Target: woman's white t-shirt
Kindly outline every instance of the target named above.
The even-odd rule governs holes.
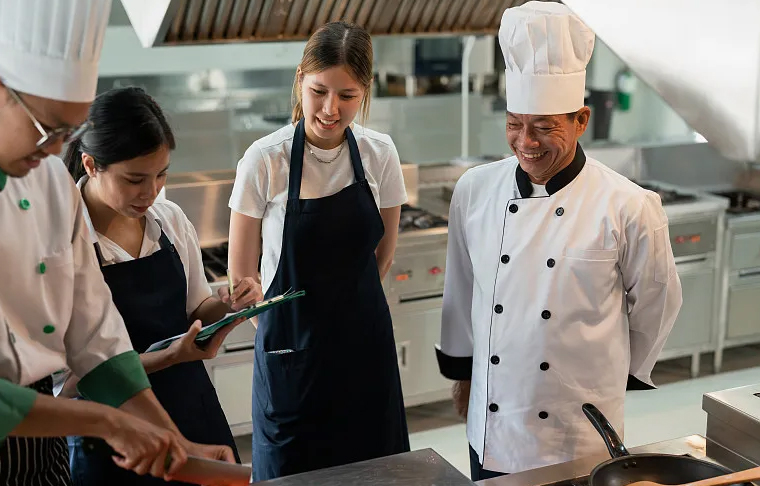
[[[250,217],[262,219],[262,257],[261,274],[262,288],[265,294],[275,275],[280,257],[289,180],[290,156],[295,130],[294,125],[288,125],[253,143],[238,163],[236,177],[229,204],[231,210]],[[399,206],[408,202],[398,152],[390,137],[354,123],[352,131],[356,140],[367,180],[378,208],[386,208]],[[332,195],[355,182],[348,145],[345,140],[341,146],[328,150],[323,150],[306,143],[305,147],[300,199],[314,199]],[[339,156],[330,163],[319,162],[309,150],[324,161],[330,161],[340,152]]]

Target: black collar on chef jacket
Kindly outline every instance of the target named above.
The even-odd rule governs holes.
[[[579,143],[576,143],[576,150],[575,155],[571,163],[550,179],[546,184],[546,190],[548,195],[552,195],[566,186],[576,178],[583,168],[586,161],[586,157]],[[518,165],[516,171],[516,181],[522,198],[530,198],[533,192],[533,187],[527,173]]]

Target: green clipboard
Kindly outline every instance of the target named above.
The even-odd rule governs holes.
[[[206,341],[210,339],[221,329],[227,325],[242,317],[249,319],[269,310],[272,308],[305,295],[306,291],[290,291],[280,295],[262,301],[235,313],[228,314],[220,320],[201,329],[195,339],[196,345],[203,345]],[[159,341],[149,346],[145,352],[152,352],[162,350],[167,348],[175,341],[183,337],[185,333]]]

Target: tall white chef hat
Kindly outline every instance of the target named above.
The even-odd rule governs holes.
[[[499,43],[505,59],[507,110],[514,113],[540,115],[553,115],[574,112],[584,106],[586,68],[593,50],[595,38],[594,33],[565,5],[551,2],[531,1],[517,7],[506,9],[502,17],[499,33]]]
[[[75,102],[89,102],[94,99],[97,83],[97,67],[111,7],[111,0],[0,0],[0,80],[12,88],[25,93],[57,100]]]

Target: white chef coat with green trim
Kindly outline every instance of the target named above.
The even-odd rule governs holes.
[[[80,377],[79,390],[84,397],[116,407],[150,385],[145,372],[132,346],[122,319],[112,301],[110,291],[102,276],[83,216],[83,201],[63,163],[57,157],[48,157],[24,178],[8,178],[0,194],[0,303],[0,441],[23,419],[33,403],[33,396],[24,387],[63,368],[70,368]]]

